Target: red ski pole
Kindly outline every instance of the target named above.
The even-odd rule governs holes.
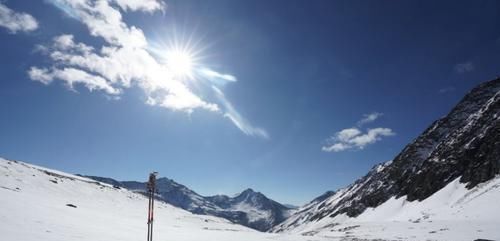
[[[147,185],[148,197],[149,201],[148,206],[148,223],[147,221],[148,226],[147,241],[152,241],[153,233],[153,227],[154,207],[154,195],[156,188],[155,189],[156,178],[157,172],[154,172],[150,174],[149,179]]]

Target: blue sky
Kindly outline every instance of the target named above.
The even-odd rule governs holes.
[[[220,193],[232,195],[249,186],[280,202],[302,204],[326,191],[343,187],[363,175],[375,164],[389,160],[436,119],[446,114],[473,86],[497,76],[500,69],[500,3],[493,1],[326,1],[167,1],[151,0],[136,4],[127,0],[107,0],[85,6],[70,0],[49,0],[45,1],[10,0],[0,2],[0,41],[2,45],[0,93],[0,156],[21,160],[69,172],[112,177],[121,180],[145,180],[150,171],[155,170],[205,195]],[[190,74],[175,74],[179,67],[170,63],[169,55],[174,49],[191,55]]]

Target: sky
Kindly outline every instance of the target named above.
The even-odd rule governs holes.
[[[111,177],[120,180],[146,180],[149,172],[156,171],[204,195],[225,194],[232,195],[250,187],[280,202],[301,205],[327,191],[344,187],[365,174],[375,165],[393,158],[435,120],[445,115],[473,86],[498,76],[500,68],[500,3],[496,1],[263,1],[200,0],[164,1],[103,0],[95,1],[65,0],[0,0],[0,71],[0,156],[74,173]]]

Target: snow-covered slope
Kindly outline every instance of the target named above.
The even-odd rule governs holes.
[[[158,198],[168,203],[197,214],[206,214],[224,218],[239,224],[262,231],[266,231],[288,218],[293,210],[275,201],[270,199],[263,194],[250,189],[245,190],[239,194],[233,197],[222,195],[210,196],[206,197],[199,194],[185,186],[174,181],[164,177],[157,179],[157,184]],[[146,193],[146,184],[142,182],[132,181],[117,181],[110,178],[91,176],[83,176],[102,182],[107,183],[114,186],[126,188],[135,192]]]
[[[314,221],[308,221],[307,215],[300,215],[294,216],[281,225],[289,228],[280,232],[328,237],[345,237],[373,239],[402,240],[448,240],[452,241],[481,239],[500,240],[500,206],[498,202],[500,198],[500,175],[491,180],[480,184],[471,189],[466,188],[466,184],[460,183],[459,178],[455,179],[446,186],[423,201],[408,201],[407,196],[399,197],[393,197],[375,208],[368,208],[360,215],[356,217],[350,217],[345,214],[330,216]],[[330,198],[331,202],[339,201],[341,196],[346,195],[346,190],[341,190]],[[306,206],[298,212],[306,210],[310,213],[318,212],[318,206]],[[326,206],[334,203],[325,203]]]
[[[107,241],[111,240],[130,241],[144,240],[146,236],[146,220],[147,200],[143,195],[89,179],[16,161],[10,161],[0,158],[0,241],[78,241],[82,240],[97,241]],[[309,240],[302,236],[262,233],[246,227],[232,223],[222,218],[204,215],[196,215],[181,209],[162,202],[156,202],[154,240],[198,241],[262,241],[266,240],[299,241]],[[328,240],[321,237],[319,240]]]
[[[472,240],[479,238],[496,240],[500,239],[499,220],[500,215],[497,203],[500,198],[500,178],[496,178],[469,190],[456,179],[441,190],[424,201],[406,201],[404,197],[391,199],[374,209],[369,209],[355,219],[343,215],[308,223],[286,234],[263,233],[230,222],[224,219],[205,215],[196,215],[162,202],[157,202],[155,213],[155,240],[198,241],[307,241],[384,239],[391,240]],[[118,240],[122,241],[143,240],[145,235],[147,201],[143,195],[85,178],[20,162],[4,160],[0,158],[0,228],[1,240],[10,241],[79,241],[86,240],[97,241]]]
[[[229,197],[224,195],[219,195],[208,197],[206,198],[222,209],[234,213],[242,213],[246,215],[243,222],[238,221],[236,222],[262,231],[266,231],[288,218],[293,211],[294,210],[268,198],[264,194],[255,191],[249,188],[238,194],[233,197]]]
[[[435,207],[447,205],[454,202],[453,197],[435,198],[444,190],[450,189],[450,185],[460,186],[475,192],[492,192],[488,195],[498,195],[498,188],[482,189],[485,182],[496,182],[496,177],[500,172],[500,78],[484,83],[470,91],[451,111],[448,115],[436,121],[392,160],[375,166],[364,176],[345,188],[324,195],[301,208],[287,220],[273,228],[271,232],[310,232],[314,233],[329,230],[337,224],[355,220],[360,221],[371,212],[385,214],[394,209],[392,204],[399,202],[419,202],[432,203]],[[477,213],[479,222],[485,222],[485,227],[492,224],[500,224],[500,206],[495,204],[494,199],[473,199],[463,210],[458,209],[455,219],[464,220],[468,219],[467,211],[488,204],[490,212],[497,216],[485,216],[486,212]],[[415,213],[427,212],[422,205],[413,204],[403,210]],[[435,212],[435,219],[453,220],[448,216],[442,216],[440,212]],[[411,224],[418,217],[407,218],[402,225]]]

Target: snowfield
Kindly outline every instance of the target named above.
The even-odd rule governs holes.
[[[333,218],[324,218],[317,222],[309,222],[299,223],[303,220],[288,220],[284,222],[296,221],[299,225],[284,231],[284,233],[320,236],[334,238],[347,237],[367,239],[400,240],[448,240],[452,241],[484,239],[491,240],[500,240],[500,181],[500,176],[469,190],[464,184],[460,183],[458,178],[425,200],[409,202],[405,196],[398,198],[393,197],[376,208],[369,208],[356,218],[351,218],[345,215],[338,215]],[[341,191],[335,195],[342,195]]]
[[[431,197],[421,202],[407,202],[404,197],[397,199],[391,199],[375,209],[369,209],[355,219],[341,215],[331,219],[324,219],[319,222],[305,224],[297,228],[284,233],[275,234],[259,232],[216,217],[192,214],[186,211],[161,202],[156,202],[154,240],[197,241],[304,241],[384,239],[388,240],[472,240],[480,238],[495,240],[500,240],[500,206],[497,202],[500,198],[500,178],[496,178],[473,189],[468,190],[456,180]],[[85,178],[20,162],[4,160],[0,158],[0,226],[1,240],[10,241],[75,241],[80,240],[103,241],[113,240],[130,241],[144,240],[146,236],[147,199],[143,196],[125,189],[120,189]]]
[[[146,239],[147,225],[147,208],[148,202],[145,196],[123,189],[119,189],[88,179],[20,162],[9,161],[0,158],[0,232],[2,241],[75,241],[79,240],[102,241],[134,241]],[[298,235],[284,235],[264,233],[239,225],[234,224],[224,219],[210,216],[192,214],[186,211],[161,202],[155,202],[154,240],[197,241],[250,241],[277,240],[304,241],[312,239]]]

